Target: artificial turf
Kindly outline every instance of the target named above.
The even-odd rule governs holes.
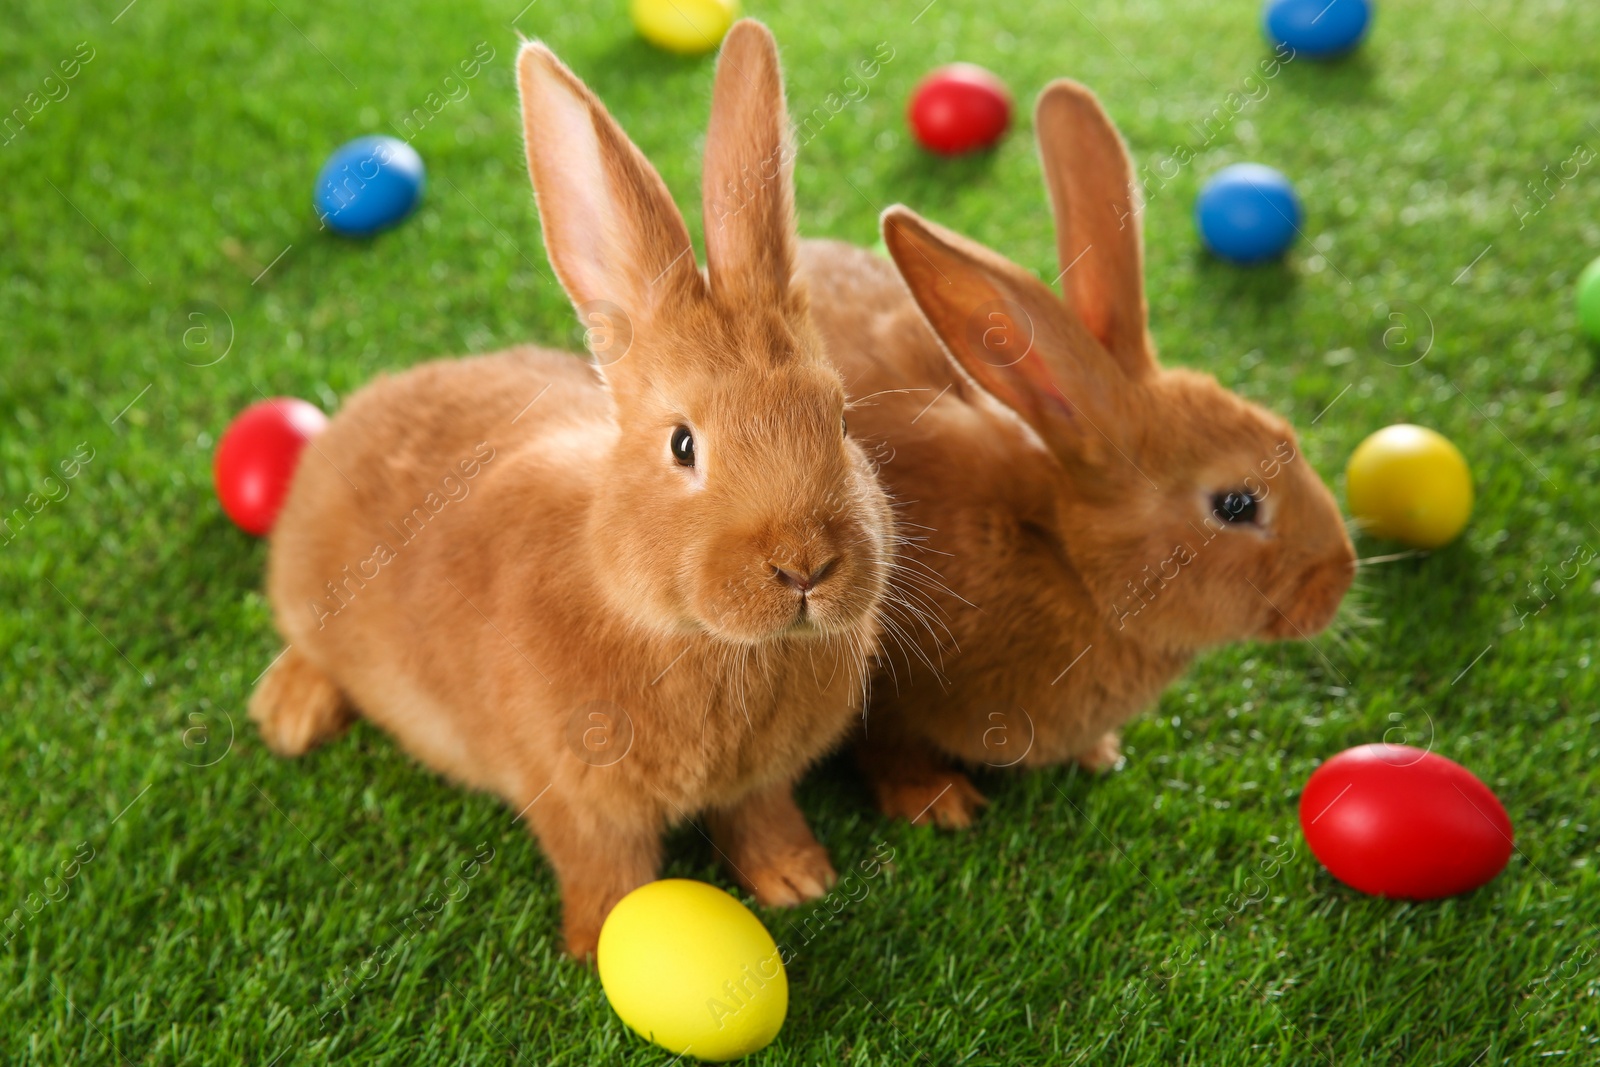
[[[1060,74],[1095,87],[1150,175],[1146,231],[1153,332],[1168,361],[1214,371],[1226,384],[1290,416],[1312,461],[1336,487],[1344,457],[1383,424],[1416,420],[1451,436],[1477,473],[1478,508],[1464,538],[1444,550],[1363,570],[1355,596],[1373,623],[1355,641],[1226,648],[1204,658],[1127,732],[1127,766],[1102,779],[1068,769],[979,779],[994,802],[973,830],[959,835],[889,823],[842,759],[813,774],[800,793],[843,870],[887,847],[893,867],[826,925],[762,913],[795,952],[790,1014],[778,1041],[750,1062],[776,1064],[1499,1064],[1600,1062],[1595,824],[1600,817],[1593,613],[1600,544],[1594,355],[1579,341],[1570,287],[1600,248],[1600,6],[1575,0],[1386,4],[1358,54],[1331,65],[1297,59],[1264,79],[1256,2],[751,2],[782,44],[795,113],[814,117],[797,165],[802,228],[871,244],[879,209],[897,200],[1054,278],[1057,267],[1030,128],[1036,90]],[[360,725],[347,738],[296,763],[271,757],[242,709],[254,681],[280,649],[260,590],[265,550],[223,517],[209,483],[217,434],[238,409],[264,395],[299,394],[330,409],[380,371],[529,340],[575,347],[573,314],[550,278],[522,162],[511,65],[518,31],[542,37],[598,92],[656,164],[698,232],[698,177],[713,61],[654,52],[631,33],[621,0],[422,4],[7,0],[0,39],[0,107],[26,110],[0,143],[0,512],[55,498],[0,536],[0,1049],[9,1063],[669,1063],[609,1011],[594,973],[562,958],[550,870],[509,812],[412,764],[383,735]],[[1406,737],[1475,769],[1502,799],[1517,828],[1517,853],[1487,888],[1417,905],[1366,898],[1334,882],[1307,851],[1296,822],[1297,791],[1320,759],[1361,742]],[[355,244],[318,232],[311,179],[327,151],[409,117],[431,184],[416,218],[377,239]],[[1209,172],[1246,158],[1272,163],[1295,180],[1307,208],[1304,239],[1283,264],[1242,271],[1197,251],[1191,205]],[[903,102],[918,77],[938,62],[969,59],[999,72],[1018,96],[1018,124],[994,153],[941,163],[908,139]],[[696,830],[673,836],[668,873],[728,883]],[[483,846],[494,851],[475,878],[442,887]],[[863,96],[857,63],[893,50]]]

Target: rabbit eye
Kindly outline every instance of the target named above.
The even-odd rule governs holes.
[[[841,416],[841,432],[843,437],[848,437],[848,424],[847,419],[843,416]]]
[[[670,441],[670,447],[673,457],[679,465],[686,467],[694,467],[696,461],[695,446],[693,435],[687,427],[679,425],[674,431]]]
[[[1255,495],[1247,491],[1230,491],[1223,493],[1215,493],[1212,498],[1213,512],[1223,521],[1229,523],[1256,523],[1258,514],[1259,502]]]

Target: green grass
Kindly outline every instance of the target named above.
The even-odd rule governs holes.
[[[882,41],[896,51],[863,100],[828,121],[799,157],[799,205],[806,232],[872,242],[878,209],[899,199],[1053,277],[1054,252],[1030,130],[1031,98],[1049,78],[1068,73],[1094,86],[1152,172],[1181,146],[1197,157],[1150,197],[1146,220],[1153,327],[1167,361],[1203,367],[1299,424],[1308,455],[1333,482],[1358,440],[1391,421],[1426,422],[1459,442],[1476,470],[1480,502],[1467,536],[1445,550],[1364,573],[1365,643],[1239,647],[1206,657],[1129,731],[1126,769],[1098,781],[1069,770],[981,779],[994,804],[972,832],[954,836],[880,820],[843,760],[811,777],[800,799],[842,869],[889,845],[894,869],[798,950],[785,1031],[753,1064],[1460,1064],[1593,1063],[1600,1055],[1597,862],[1600,780],[1593,564],[1518,629],[1530,582],[1600,541],[1595,358],[1576,337],[1569,287],[1600,246],[1600,164],[1590,162],[1533,217],[1528,186],[1600,140],[1600,7],[1570,0],[1386,3],[1365,49],[1333,66],[1297,60],[1263,83],[1256,3],[957,0],[889,5],[751,2],[782,41],[795,110],[820,105]],[[379,370],[529,340],[573,346],[578,332],[545,263],[523,165],[510,63],[519,3],[219,3],[11,0],[0,40],[0,107],[18,107],[85,40],[95,57],[0,153],[0,511],[9,516],[81,447],[94,454],[58,499],[0,545],[0,821],[6,827],[0,916],[55,895],[0,951],[0,1047],[14,1063],[669,1063],[612,1015],[594,974],[559,958],[551,873],[507,810],[422,772],[368,727],[298,763],[270,758],[242,714],[249,689],[279,649],[260,590],[265,548],[230,527],[210,490],[210,452],[231,414],[261,395],[299,394],[331,408]],[[1295,816],[1299,788],[1319,759],[1397,727],[1470,766],[1498,792],[1517,826],[1518,851],[1495,883],[1461,899],[1418,905],[1364,898],[1333,881],[1307,852]],[[656,54],[630,34],[622,2],[541,2],[519,16],[591,83],[662,171],[698,230],[698,171],[713,63]],[[483,41],[496,57],[416,138],[432,183],[417,218],[367,244],[319,234],[308,202],[313,174],[330,148],[419,107]],[[1289,172],[1307,205],[1306,238],[1284,265],[1241,272],[1198,255],[1189,210],[1204,175],[1245,158]],[[928,66],[958,58],[1002,72],[1022,105],[1017,130],[992,156],[939,164],[915,151],[901,122],[905,95]],[[463,898],[410,938],[401,925],[482,842],[496,851]],[[339,973],[397,943],[398,954],[323,1028]],[[673,837],[669,872],[726,883],[700,834]],[[1293,855],[1215,937],[1197,933],[1264,862]],[[1205,119],[1251,87],[1258,97],[1208,141]],[[798,947],[794,914],[768,912],[771,930]],[[1413,349],[1383,347],[1389,325],[1408,327]]]

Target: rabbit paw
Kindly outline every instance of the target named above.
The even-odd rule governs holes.
[[[763,906],[793,906],[824,896],[837,879],[825,849],[818,843],[793,798],[791,784],[784,782],[756,790],[728,807],[708,813],[712,840],[730,872]]]
[[[875,785],[880,809],[891,818],[903,818],[915,825],[924,825],[930,822],[944,829],[964,829],[971,825],[978,809],[989,803],[962,771],[955,770],[938,770],[914,781],[880,782]]]
[[[1109,731],[1102,736],[1092,748],[1075,756],[1075,761],[1085,770],[1093,772],[1113,771],[1121,768],[1125,761],[1120,746],[1120,734],[1115,731]]]
[[[563,923],[563,935],[565,951],[573,959],[581,963],[589,964],[593,963],[596,955],[600,931],[603,925],[603,919],[598,919],[591,915],[576,916],[567,915]]]
[[[353,720],[354,716],[342,694],[330,680],[290,646],[270,668],[253,693],[248,714],[258,725],[263,741],[276,754],[290,757],[302,755],[319,743],[339,736]]]
[[[807,845],[793,845],[753,861],[739,860],[739,878],[762,905],[772,907],[791,907],[825,896],[837,878],[826,851],[821,845],[813,841]]]

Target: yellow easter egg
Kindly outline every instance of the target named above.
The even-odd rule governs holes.
[[[1366,532],[1421,548],[1437,548],[1456,538],[1465,527],[1473,505],[1472,475],[1462,454],[1449,440],[1431,429],[1399,423],[1385,428],[1365,438],[1352,455],[1347,466],[1347,501],[1351,512]]]
[[[737,17],[739,7],[738,0],[631,0],[631,15],[638,32],[653,44],[666,50],[686,55],[699,55],[717,47]]]
[[[715,886],[693,880],[667,879],[646,884],[625,896],[608,915],[597,945],[597,967],[606,996],[619,1017],[638,1034],[672,1052],[705,1061],[721,1062],[747,1055],[767,1046],[777,1035],[787,1014],[787,978],[777,946],[759,919],[736,898]]]

